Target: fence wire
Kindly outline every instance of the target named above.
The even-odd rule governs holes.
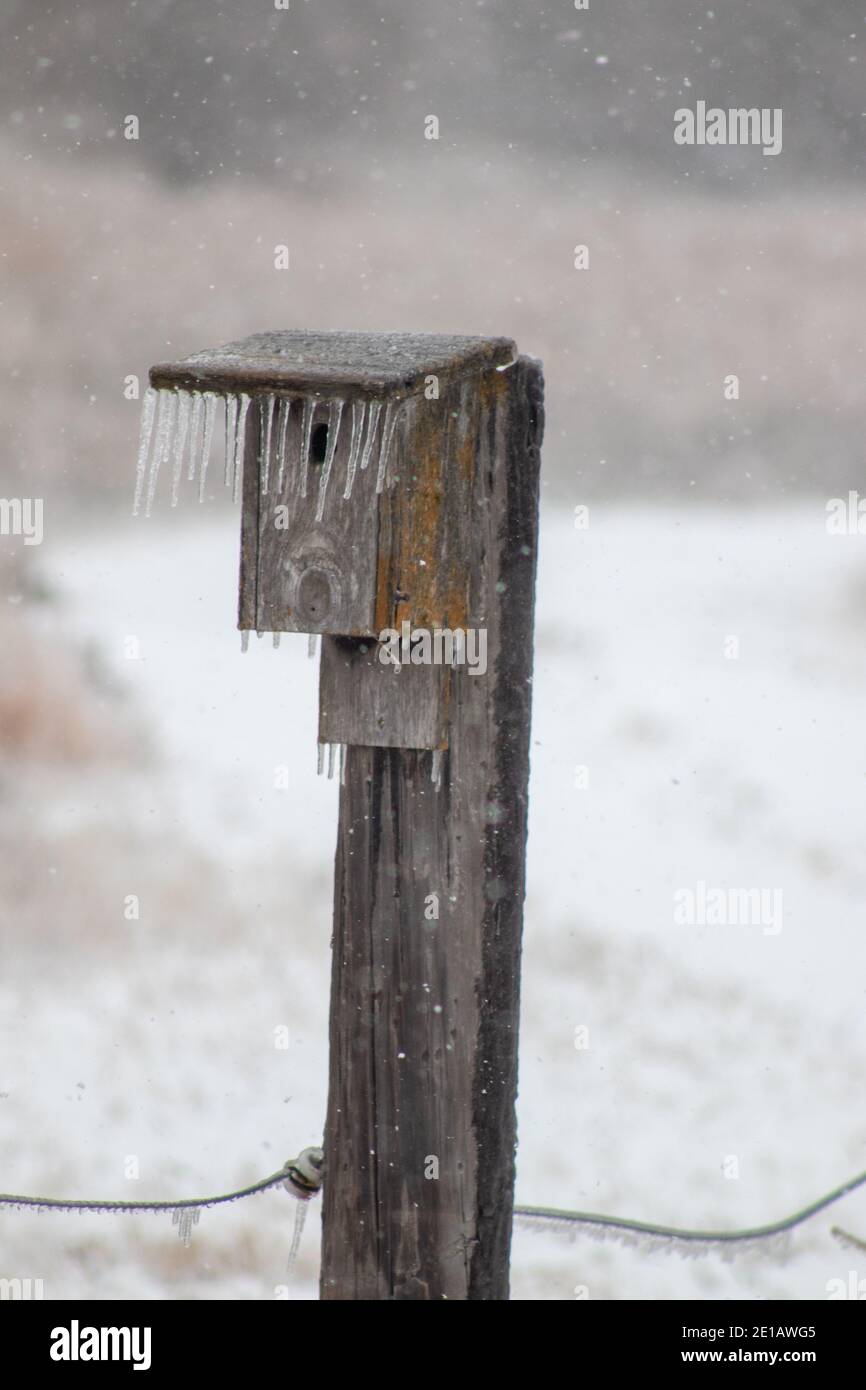
[[[786,1217],[764,1225],[727,1231],[694,1229],[643,1222],[596,1213],[535,1206],[515,1206],[514,1217],[521,1223],[567,1229],[588,1234],[609,1234],[705,1248],[755,1244],[786,1235],[862,1187],[866,1186],[866,1172],[863,1172]],[[198,1210],[236,1202],[280,1186],[297,1195],[313,1196],[313,1191],[298,1192],[296,1160],[290,1160],[282,1169],[249,1185],[230,1192],[212,1196],[166,1200],[107,1200],[41,1197],[0,1193],[0,1207],[41,1211],[70,1211],[98,1213],[174,1212]]]

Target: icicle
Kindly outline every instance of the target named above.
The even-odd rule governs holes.
[[[347,466],[346,482],[343,496],[346,500],[351,498],[361,445],[366,414],[366,403],[360,400],[354,400],[352,404],[352,427],[350,451]]]
[[[379,418],[382,408],[382,403],[378,401],[370,401],[367,425],[367,434],[360,464],[361,471],[366,470],[369,465],[376,436]]]
[[[304,499],[307,495],[307,484],[313,421],[316,406],[316,402],[311,398],[305,398],[304,403],[300,450],[300,494]]]
[[[249,651],[249,644],[250,634],[249,630],[243,630],[241,633],[241,650],[243,654]]]
[[[275,402],[276,398],[272,393],[261,399],[262,461],[262,490],[264,494],[268,493],[270,470],[270,459],[272,440]]]
[[[272,635],[273,648],[277,650],[280,646],[281,632],[274,632]]]
[[[199,498],[201,503],[204,499],[206,476],[209,463],[215,424],[217,397],[214,392],[204,392],[204,418],[200,468],[200,483]]]
[[[381,493],[384,485],[389,457],[395,429],[400,409],[389,400],[386,410],[379,460],[376,488],[376,494]]]
[[[235,394],[231,393],[225,396],[225,448],[224,481],[226,487],[233,487],[233,470],[235,458],[237,417],[239,403],[238,398]]]
[[[248,412],[251,402],[251,398],[247,393],[242,393],[240,399],[240,409],[236,427],[234,447],[233,477],[234,481],[233,492],[233,501],[238,502],[243,473],[245,450],[246,422]]]
[[[174,450],[171,493],[171,506],[176,507],[178,503],[179,489],[182,476],[184,450],[186,445],[189,426],[191,407],[191,396],[185,391],[180,391],[178,395],[178,403],[177,422],[174,446]]]
[[[290,1250],[287,1265],[287,1274],[291,1276],[297,1257],[300,1245],[306,1217],[307,1203],[298,1200],[295,1207],[295,1213],[294,1226]]]
[[[290,397],[282,397],[279,402],[279,426],[277,448],[277,494],[281,497],[283,493],[283,488],[285,471],[288,427],[290,422],[292,402]]]
[[[177,391],[172,390],[160,391],[159,418],[155,443],[150,466],[146,510],[146,516],[150,516],[154,499],[159,470],[163,460],[167,461],[170,454],[178,401]]]
[[[309,634],[307,654],[310,659],[314,658],[317,652],[318,634]]]
[[[199,1223],[200,1213],[199,1208],[181,1208],[173,1211],[172,1224],[179,1228],[178,1233],[185,1247],[189,1247],[191,1243],[192,1226]]]
[[[316,520],[321,521],[323,517],[327,489],[337,447],[344,404],[342,399],[336,398],[331,400],[329,407],[328,436],[326,454],[320,479],[319,492],[316,513]]]
[[[431,782],[438,790],[441,785],[443,757],[443,750],[433,750],[431,762]]]
[[[189,459],[187,477],[187,482],[194,482],[198,453],[197,444],[200,438],[203,408],[203,394],[195,390],[192,394],[192,414],[189,435]]]
[[[138,515],[140,509],[144,488],[147,461],[150,449],[158,392],[149,386],[145,393],[142,405],[142,411],[139,446],[136,470],[136,478],[133,515]]]
[[[328,747],[328,767],[327,774],[328,780],[332,780],[335,768],[335,757],[338,745],[329,742]]]
[[[321,776],[324,769],[325,745],[321,743],[317,743],[317,775]]]
[[[345,744],[340,744],[340,785],[345,787],[346,783],[347,748]]]

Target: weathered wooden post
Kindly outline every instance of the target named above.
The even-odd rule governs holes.
[[[202,439],[217,395],[226,395],[227,475],[254,458],[259,467],[244,467],[239,626],[244,630],[322,633],[319,742],[344,749],[336,863],[321,1290],[322,1299],[507,1299],[513,1197],[520,957],[524,877],[539,459],[544,420],[541,367],[504,339],[377,334],[284,332],[255,337],[151,370],[151,385],[170,395],[192,393],[187,407],[161,394],[154,455],[182,470],[170,443],[178,417]]]

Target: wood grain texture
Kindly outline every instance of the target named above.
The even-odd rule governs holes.
[[[414,749],[443,749],[447,743],[447,721],[449,670],[440,666],[404,665],[399,672],[379,662],[379,643],[369,640],[325,636],[322,640],[319,699],[319,742]]]
[[[508,373],[486,371],[443,379],[438,398],[430,399],[422,392],[389,403],[395,425],[381,492],[376,491],[386,410],[381,410],[369,467],[355,467],[350,497],[348,491],[352,410],[361,397],[348,393],[328,400],[279,394],[266,469],[261,456],[260,407],[267,394],[255,393],[249,413],[242,524],[242,563],[256,565],[256,576],[241,573],[242,623],[260,631],[290,631],[373,638],[386,628],[400,628],[403,621],[428,629],[465,628],[468,622],[469,569],[476,520],[473,499],[476,441],[467,413],[474,402],[490,397],[494,383]],[[329,467],[306,454],[307,430],[326,429],[336,400],[343,403],[336,448]],[[277,440],[286,410],[286,466],[279,476]]]
[[[392,748],[348,747],[341,798],[336,869],[321,1293],[322,1299],[506,1299],[512,1217],[520,957],[524,882],[539,457],[543,422],[543,386],[539,364],[522,357],[511,368],[453,383],[457,394],[441,418],[443,496],[432,510],[450,519],[459,540],[468,625],[487,629],[488,671],[483,679],[458,668],[451,671],[448,734],[441,787],[431,785],[431,753]],[[397,494],[385,517],[391,536],[401,529]],[[435,1159],[439,1178],[428,1177]]]

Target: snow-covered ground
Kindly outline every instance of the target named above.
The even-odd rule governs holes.
[[[518,1201],[705,1227],[747,1226],[782,1216],[866,1166],[861,1080],[866,1042],[863,833],[866,789],[861,697],[866,686],[866,538],[827,536],[820,501],[758,512],[595,507],[586,532],[556,511],[542,517],[519,1111]],[[186,509],[169,518],[84,531],[45,548],[44,575],[62,598],[59,615],[42,615],[90,645],[94,664],[129,695],[144,734],[140,761],[95,772],[47,771],[24,789],[26,820],[0,810],[3,846],[22,843],[17,922],[5,923],[0,991],[0,1149],[6,1190],[107,1197],[198,1195],[254,1180],[320,1136],[325,1102],[331,881],[337,786],[316,777],[316,664],[307,660],[305,638],[255,642],[243,657],[235,628],[237,517]],[[294,1203],[280,1190],[202,1216],[186,1251],[167,1217],[0,1214],[0,1277],[44,1278],[46,1297],[271,1298],[284,1289]],[[866,1238],[866,1192],[804,1227],[782,1261],[776,1252],[690,1260],[519,1228],[513,1250],[513,1296],[523,1299],[614,1298],[825,1298],[827,1282],[866,1265],[829,1236],[833,1223]],[[678,925],[673,894],[698,887],[782,891],[781,932],[754,925]],[[318,1206],[312,1208],[288,1296],[316,1298]],[[139,921],[123,915],[130,894],[140,899]],[[274,1046],[279,1026],[289,1028],[288,1049]]]

